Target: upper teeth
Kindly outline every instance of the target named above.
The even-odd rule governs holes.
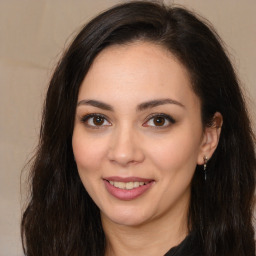
[[[150,182],[136,182],[138,181],[134,182],[123,182],[109,181],[110,184],[118,188],[123,189],[132,190],[130,189],[136,188],[140,186],[148,184]]]

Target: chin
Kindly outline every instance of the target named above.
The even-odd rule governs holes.
[[[123,210],[118,209],[120,210],[114,210],[109,214],[102,213],[102,218],[107,218],[109,222],[110,221],[114,223],[119,225],[130,226],[138,226],[143,224],[146,223],[149,218],[149,216],[144,216],[146,215],[142,212],[134,210],[127,210],[121,209]]]

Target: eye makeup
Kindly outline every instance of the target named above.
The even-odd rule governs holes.
[[[151,128],[162,129],[166,128],[176,123],[176,120],[171,116],[167,114],[163,113],[153,113],[148,116],[147,116],[145,120],[142,124],[143,127],[147,127]],[[82,115],[84,116],[80,117],[80,122],[84,124],[86,127],[94,129],[104,128],[108,126],[112,126],[112,124],[106,116],[102,114],[98,113],[89,113],[91,114]]]
[[[144,128],[145,127],[161,128],[165,128],[168,127],[172,124],[175,124],[176,122],[174,118],[169,115],[168,115],[164,113],[154,113],[150,115],[149,115],[146,120],[147,121],[143,123]]]
[[[97,129],[108,126],[110,126],[112,125],[108,120],[105,115],[97,113],[93,113],[85,115],[80,118],[80,121],[88,127],[90,128]]]

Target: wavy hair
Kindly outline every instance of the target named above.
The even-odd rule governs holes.
[[[215,112],[221,112],[224,121],[218,147],[208,163],[207,181],[204,180],[201,166],[197,166],[192,182],[190,207],[188,217],[190,231],[196,232],[205,256],[255,256],[254,232],[252,222],[256,162],[255,157],[254,138],[242,93],[236,75],[219,37],[207,21],[183,8],[165,6],[161,4],[147,1],[131,1],[114,7],[99,15],[82,28],[59,62],[51,79],[46,97],[42,120],[39,144],[30,169],[31,195],[22,219],[21,229],[24,252],[27,256],[104,255],[105,245],[105,238],[101,223],[99,210],[86,191],[80,179],[74,159],[71,143],[79,88],[97,54],[109,45],[126,44],[136,41],[149,41],[163,46],[176,56],[189,72],[193,91],[200,97],[201,104],[202,122],[204,126],[212,125],[212,120]]]

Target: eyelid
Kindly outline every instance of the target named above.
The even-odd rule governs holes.
[[[153,113],[148,116],[147,115],[145,122],[141,125],[145,127],[150,127],[159,129],[168,127],[172,124],[176,123],[175,119],[169,115],[164,113]],[[86,125],[87,127],[96,129],[103,128],[107,126],[112,126],[112,124],[109,120],[104,114],[96,113],[89,113],[91,114],[82,115],[84,116],[80,117],[80,121]],[[146,125],[150,120],[157,117],[161,117],[165,119],[168,123],[166,126],[165,124],[161,126],[153,125]],[[87,123],[88,120],[94,117],[100,117],[102,118],[110,124],[100,125],[91,125]]]
[[[143,126],[155,128],[159,129],[169,127],[171,123],[172,124],[176,123],[176,120],[174,118],[167,114],[163,113],[155,113],[151,114],[147,117],[145,123],[144,121]],[[152,119],[157,117],[161,117],[166,119],[169,123],[168,125],[160,126],[146,126],[145,124],[149,122]]]
[[[83,115],[80,119],[80,121],[86,125],[88,127],[95,129],[103,128],[104,127],[113,125],[111,123],[105,115],[98,113],[91,113],[89,114]],[[93,118],[94,117],[100,117],[102,118],[110,124],[111,125],[98,125],[100,126],[94,125],[90,125],[86,122],[91,118]]]

